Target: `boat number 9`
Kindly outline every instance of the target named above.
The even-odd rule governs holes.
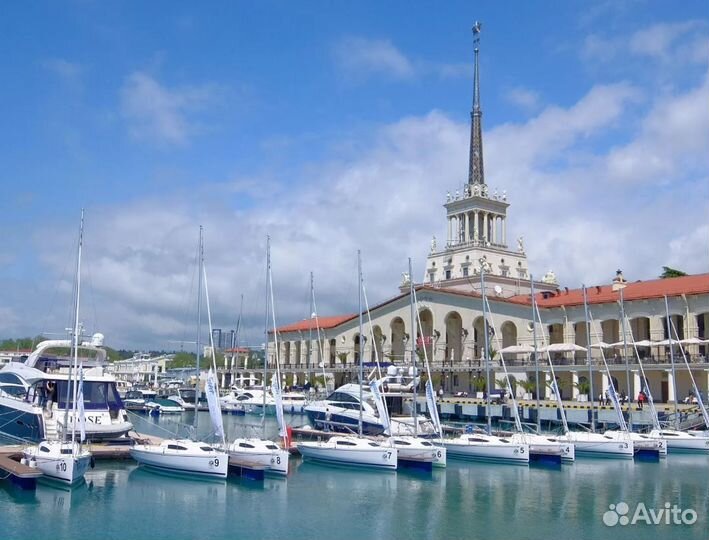
[[[215,467],[219,467],[219,460],[220,459],[216,458],[209,464],[213,464]]]
[[[57,464],[56,468],[58,472],[59,471],[66,472],[67,470],[67,463],[62,461],[61,463]]]
[[[383,459],[387,460],[391,458],[391,453],[392,452],[388,451],[384,453],[383,458]]]

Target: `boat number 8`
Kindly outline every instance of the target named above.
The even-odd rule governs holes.
[[[280,465],[281,461],[281,460],[280,456],[277,456],[276,459],[276,464]]]

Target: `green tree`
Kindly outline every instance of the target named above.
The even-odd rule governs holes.
[[[663,266],[663,271],[659,277],[662,279],[672,278],[684,276],[688,275],[683,271],[666,266]]]

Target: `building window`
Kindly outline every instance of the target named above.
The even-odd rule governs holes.
[[[463,268],[463,275],[464,277],[468,277],[469,273],[468,267],[467,266]]]
[[[446,270],[445,273],[445,279],[447,280],[451,279],[451,270]]]

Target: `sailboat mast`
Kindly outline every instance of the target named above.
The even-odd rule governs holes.
[[[240,296],[240,303],[239,316],[237,321],[234,339],[234,343],[232,345],[233,349],[232,358],[233,367],[232,365],[232,385],[234,383],[238,369],[239,349],[239,343],[240,329],[243,313],[243,292]]]
[[[540,412],[541,414],[539,391],[539,366],[537,342],[536,327],[536,302],[533,276],[530,274],[531,293],[532,303],[532,318],[534,359],[535,371],[535,385],[536,407],[536,415],[537,433],[541,433],[541,419]]]
[[[68,425],[66,414],[68,414],[69,388],[73,383],[73,403],[72,410],[73,422],[71,440],[73,444],[75,439],[77,404],[76,401],[78,385],[73,374],[77,370],[78,362],[79,330],[80,325],[79,320],[80,297],[81,287],[81,261],[83,241],[84,209],[82,209],[80,223],[79,239],[77,253],[76,282],[76,289],[73,338],[73,366],[69,367],[67,386],[67,399],[65,405],[65,432]]]
[[[413,412],[414,436],[418,436],[417,413],[417,374],[416,351],[416,338],[417,334],[416,329],[416,325],[414,301],[414,289],[412,275],[412,261],[410,257],[408,259],[409,282],[410,288],[410,306],[411,328],[411,336],[410,340],[411,344],[411,359],[413,371]],[[426,347],[425,338],[421,331],[422,342],[422,346]]]
[[[486,299],[486,290],[484,277],[486,269],[486,264],[482,263],[480,268],[483,311],[483,323],[484,345],[484,352],[486,375],[486,406],[487,428],[487,433],[491,435],[491,408],[490,391],[491,387],[490,380],[489,338],[488,329]]]
[[[587,292],[585,285],[582,286],[583,293],[584,311],[586,330],[587,352],[588,357],[589,379],[589,389],[590,397],[589,395],[591,410],[591,432],[595,432],[595,421],[594,400],[595,398],[593,386],[593,364],[591,342],[591,331],[588,311]]]
[[[203,228],[200,224],[199,231],[199,244],[198,267],[198,284],[197,307],[197,326],[198,328],[196,340],[196,362],[195,369],[196,373],[195,396],[195,407],[193,424],[195,438],[197,435],[199,400],[200,386],[200,370],[201,342],[200,338],[201,332],[201,316],[202,282],[203,256]]]
[[[667,334],[670,351],[671,366],[673,382],[674,408],[675,418],[675,428],[679,430],[679,417],[678,408],[677,389],[675,368],[674,355],[674,350],[672,342],[672,329],[667,295],[664,295],[664,299],[666,311]]]
[[[265,424],[266,404],[267,374],[269,335],[268,331],[269,325],[270,304],[268,291],[270,280],[271,259],[270,246],[270,235],[267,235],[266,256],[266,302],[265,317],[264,332],[265,336],[264,347],[263,373],[262,378],[262,416],[261,420],[262,426],[262,438],[265,438]]]
[[[363,379],[363,341],[364,343],[363,332],[362,303],[362,288],[363,286],[361,260],[361,251],[357,250],[358,266],[358,311],[359,315],[358,319],[359,327],[359,407],[358,430],[359,436],[362,437],[363,433],[363,412],[362,407],[363,393],[362,389]]]
[[[311,372],[312,364],[312,327],[313,303],[313,298],[314,278],[312,270],[310,273],[310,297],[309,316],[310,322],[308,328],[308,335],[307,358],[307,367],[306,365],[307,380],[310,381]]]

